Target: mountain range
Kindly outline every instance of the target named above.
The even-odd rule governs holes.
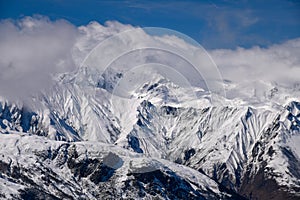
[[[54,85],[48,91],[32,96],[28,102],[13,102],[2,98],[0,105],[0,128],[1,132],[0,197],[10,199],[134,199],[275,199],[299,199],[300,192],[300,101],[292,97],[298,92],[297,87],[288,89],[280,86],[261,82],[265,89],[263,101],[253,100],[246,102],[245,99],[229,98],[215,95],[212,103],[212,94],[199,87],[182,87],[162,76],[159,72],[149,71],[150,79],[132,90],[125,90],[130,96],[121,96],[113,93],[123,77],[123,72],[110,69],[107,73],[99,74],[92,73],[84,67],[74,73],[60,75]],[[246,88],[229,81],[223,83],[226,92],[241,91]],[[278,99],[284,99],[286,103],[280,104]]]

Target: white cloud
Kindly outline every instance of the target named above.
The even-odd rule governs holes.
[[[0,21],[0,95],[12,100],[24,99],[37,92],[49,88],[53,82],[53,75],[60,73],[69,72],[76,69],[91,50],[100,42],[109,37],[119,32],[133,27],[129,25],[124,25],[118,22],[109,21],[102,25],[96,22],[92,22],[85,26],[77,27],[64,20],[60,20],[52,21],[48,18],[43,16],[35,16],[33,17],[25,17],[19,20],[13,20],[9,19]]]
[[[37,16],[35,17],[26,17],[18,21],[8,20],[4,20],[0,22],[0,78],[0,94],[9,98],[22,98],[27,96],[36,91],[49,87],[51,83],[51,75],[58,72],[68,71],[74,69],[74,64],[71,55],[71,50],[77,36],[77,31],[76,27],[64,20],[52,21],[45,17]]]
[[[73,58],[75,61],[77,66],[81,65],[84,59],[90,52],[93,49],[101,42],[106,39],[120,32],[127,31],[125,30],[133,29],[133,26],[129,25],[122,24],[116,21],[108,21],[103,25],[99,24],[98,22],[92,21],[87,25],[78,27],[79,36],[78,36],[72,52],[73,56]]]
[[[124,35],[120,37],[121,41],[113,40],[106,44],[113,56],[126,47],[133,49],[141,47],[156,47],[157,51],[149,50],[137,51],[120,58],[116,65],[134,67],[138,64],[144,64],[150,61],[173,67],[176,71],[193,80],[198,80],[198,76],[179,55],[184,55],[190,62],[199,64],[199,69],[209,80],[219,77],[218,72],[210,67],[214,67],[211,62],[201,49],[185,42],[182,37],[170,36],[149,36],[139,28],[135,28],[130,25],[125,25],[118,22],[107,22],[103,25],[96,22],[92,22],[85,26],[76,27],[65,20],[52,21],[44,17],[39,16],[35,17],[26,17],[18,21],[4,20],[0,22],[0,96],[11,98],[20,99],[40,90],[48,88],[52,85],[52,74],[71,71],[80,65],[92,49],[109,37],[126,30],[135,30],[133,35]],[[221,71],[223,78],[239,83],[259,80],[275,82],[289,86],[299,82],[300,66],[300,38],[280,44],[273,45],[267,48],[254,47],[249,49],[238,48],[234,50],[225,49],[213,50],[209,52]],[[100,64],[105,61],[106,49],[101,49],[97,54]],[[159,49],[171,51],[159,51]]]
[[[235,50],[222,49],[218,50],[214,50],[210,52],[214,60],[217,64],[224,78],[238,83],[245,82],[263,81],[270,82],[274,82],[288,86],[300,82],[299,76],[300,74],[300,38],[292,40],[280,44],[276,44],[266,48],[256,47],[258,46],[249,49],[239,48]]]

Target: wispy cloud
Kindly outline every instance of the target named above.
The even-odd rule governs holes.
[[[177,13],[184,17],[200,21],[194,24],[194,30],[199,31],[198,33],[202,43],[206,46],[226,46],[239,45],[235,43],[242,41],[243,39],[252,40],[257,39],[253,37],[249,38],[243,33],[249,28],[259,22],[260,18],[253,9],[248,9],[240,8],[238,3],[222,1],[217,3],[213,1],[203,2],[188,1],[160,2],[147,2],[141,3],[137,1],[131,1],[124,4],[129,7],[136,9],[141,9],[148,13],[152,14],[158,12],[168,14],[173,13]]]

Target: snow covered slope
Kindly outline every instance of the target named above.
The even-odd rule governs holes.
[[[20,134],[0,134],[0,154],[1,158],[0,165],[1,178],[0,185],[0,192],[1,198],[11,199],[103,199],[112,197],[116,199],[140,198],[175,199],[238,199],[243,198],[238,195],[224,188],[213,180],[197,171],[182,165],[175,164],[166,160],[158,159],[148,158],[141,154],[130,152],[123,148],[113,145],[97,142],[74,142],[74,143],[55,141],[32,135]]]
[[[1,178],[3,188],[2,195],[10,196],[4,184],[11,185],[12,193],[15,197],[22,198],[27,195],[45,195],[51,197],[97,198],[103,195],[112,195],[119,199],[123,195],[133,197],[146,197],[156,195],[165,198],[174,198],[171,185],[165,180],[175,180],[181,192],[175,192],[176,199],[188,195],[192,198],[226,198],[237,193],[247,198],[256,197],[264,199],[265,196],[299,198],[299,145],[300,110],[299,101],[285,100],[291,102],[285,106],[273,101],[269,103],[246,102],[241,99],[226,99],[219,97],[224,102],[219,105],[212,104],[210,95],[205,89],[192,87],[188,88],[181,87],[158,74],[152,73],[151,78],[128,92],[126,97],[114,95],[113,91],[122,77],[122,73],[113,70],[106,74],[90,74],[83,68],[76,73],[62,76],[54,87],[46,93],[41,94],[25,104],[1,101],[0,120],[2,144],[1,150],[3,155]],[[101,159],[110,152],[127,157],[121,159],[124,165],[116,170],[101,164]],[[80,150],[78,163],[74,161],[69,153],[73,147]],[[131,173],[137,167],[148,169],[139,173]],[[97,193],[90,191],[94,183],[100,189]],[[97,174],[98,180],[86,178],[93,173]],[[120,180],[125,186],[113,187]],[[266,189],[271,184],[276,192]],[[45,174],[44,180],[35,174]],[[159,186],[154,185],[156,179],[160,180]],[[90,156],[90,151],[97,157]],[[227,85],[229,91],[233,86]],[[26,172],[29,168],[35,170]],[[108,190],[109,194],[103,191]]]

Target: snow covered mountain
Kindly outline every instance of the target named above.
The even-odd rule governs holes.
[[[152,73],[150,80],[138,86],[124,97],[112,93],[124,75],[112,69],[106,74],[92,74],[84,67],[75,73],[62,75],[53,88],[45,93],[33,97],[32,101],[24,103],[12,103],[3,99],[0,106],[1,148],[1,197],[5,198],[90,199],[113,197],[117,199],[128,198],[197,199],[264,199],[268,198],[279,199],[298,199],[300,195],[300,151],[299,147],[300,129],[300,101],[294,98],[285,98],[287,105],[279,105],[279,100],[273,101],[276,92],[281,91],[289,94],[285,88],[274,89],[265,93],[269,103],[246,102],[242,99],[226,99],[219,97],[223,104],[213,105],[209,94],[204,89],[195,87],[185,88],[179,86],[157,73]],[[228,91],[236,86],[232,83],[227,83]]]
[[[86,26],[78,27],[74,36],[75,43],[66,44],[62,52],[56,51],[49,57],[36,59],[34,51],[32,60],[19,59],[16,66],[19,70],[14,71],[13,65],[15,60],[11,60],[9,56],[4,56],[5,76],[0,76],[0,199],[271,199],[300,199],[300,87],[297,72],[300,43],[299,39],[265,49],[261,48],[211,51],[215,61],[223,64],[218,68],[203,49],[180,35],[164,34],[166,30],[151,29],[156,35],[150,35],[140,28],[135,28],[115,22],[110,22],[105,26],[93,22]],[[30,33],[35,26],[39,27],[37,22],[29,18],[17,27],[23,30],[22,34]],[[23,54],[12,51],[14,59]],[[70,72],[69,67],[78,66],[77,70]],[[64,46],[58,41],[54,46]],[[30,80],[32,74],[40,74]],[[220,76],[219,68],[225,77]],[[238,58],[232,59],[238,53]],[[72,48],[71,55],[68,48]],[[60,68],[67,68],[66,72]],[[26,98],[19,98],[26,94]],[[44,65],[47,60],[52,60]]]

